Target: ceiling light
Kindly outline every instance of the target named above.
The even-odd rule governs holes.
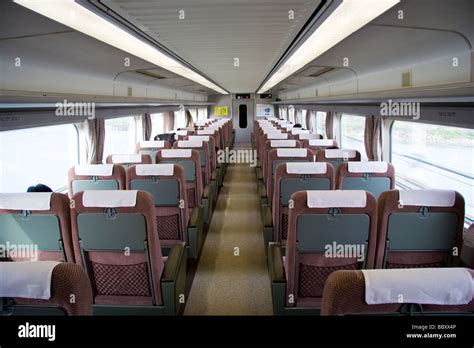
[[[83,33],[117,48],[186,78],[211,89],[223,94],[228,94],[227,92],[201,75],[174,59],[165,54],[152,45],[145,42],[105,19],[89,10],[72,0],[15,0],[14,2],[40,14]]]
[[[305,41],[279,68],[276,72],[271,75],[258,92],[260,94],[265,92],[274,86],[299,70],[307,64],[368,23],[401,1],[399,0],[344,0],[328,17]]]

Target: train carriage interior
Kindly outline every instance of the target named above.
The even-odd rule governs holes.
[[[474,101],[474,2],[470,0],[0,0],[0,326],[7,328],[0,344],[45,342],[71,339],[75,316],[84,317],[84,331],[108,327],[108,336],[118,341],[132,339],[126,325],[153,330],[153,322],[176,334],[162,340],[190,342],[208,317],[223,334],[238,324],[249,330],[240,339],[279,331],[309,330],[298,339],[311,343],[312,323],[317,323],[321,339],[334,329],[353,333],[331,338],[348,343],[358,327],[373,338],[413,343],[474,343]],[[42,336],[38,326],[46,319],[57,325],[55,338]],[[175,324],[193,326],[184,338]],[[124,330],[109,327],[113,316]],[[379,327],[372,331],[363,326],[367,320]],[[260,341],[279,341],[274,336]]]

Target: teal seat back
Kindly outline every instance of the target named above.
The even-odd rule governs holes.
[[[180,198],[179,184],[178,180],[174,179],[159,179],[151,177],[153,178],[141,179],[137,179],[131,180],[130,185],[130,190],[139,190],[148,192],[152,194],[154,198],[154,202],[155,206],[178,206]]]
[[[373,194],[377,199],[381,193],[390,190],[391,186],[391,182],[389,177],[380,177],[370,176],[370,173],[361,177],[343,177],[342,190],[362,190],[367,191]]]
[[[117,180],[104,180],[91,178],[91,180],[72,180],[72,194],[76,194],[76,193],[88,190],[118,190],[119,186]]]
[[[301,178],[283,178],[280,182],[280,202],[282,206],[287,206],[289,201],[292,194],[299,191],[314,190],[331,190],[331,182],[329,178],[318,178],[302,176]]]
[[[180,159],[176,158],[178,159],[168,160],[162,160],[158,163],[169,163],[181,165],[184,169],[185,176],[185,180],[189,182],[195,182],[196,180],[196,166],[194,161],[189,159]]]
[[[62,253],[64,260],[66,260],[61,233],[60,222],[58,217],[53,214],[26,214],[4,214],[0,215],[0,245],[8,245],[25,246],[36,245],[39,251],[53,251]]]
[[[456,244],[458,219],[457,214],[450,212],[430,212],[428,208],[421,208],[419,212],[408,212],[394,213],[390,214],[388,223],[387,238],[388,243],[387,248],[391,251],[451,251]]]

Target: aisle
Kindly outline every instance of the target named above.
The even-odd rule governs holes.
[[[222,190],[219,196],[214,214],[194,279],[184,314],[189,315],[272,315],[271,294],[263,244],[262,227],[260,218],[259,201],[257,196],[255,172],[248,164],[235,164],[229,165]],[[240,256],[234,256],[235,247],[239,248]]]

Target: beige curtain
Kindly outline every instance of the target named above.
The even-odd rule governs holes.
[[[334,113],[329,111],[329,112],[326,113],[326,135],[327,139],[333,139],[334,137]]]
[[[306,117],[307,129],[308,129],[313,133],[315,133],[315,122],[314,122],[316,115],[316,111],[314,110],[308,110]]]
[[[166,133],[167,133],[174,129],[174,113],[173,111],[163,112],[163,132]]]
[[[382,157],[382,118],[373,116],[366,117],[364,135],[364,141],[366,153],[369,161],[380,161]]]
[[[91,120],[86,120],[79,124],[78,123],[79,132],[83,135],[85,142],[85,160],[87,164],[101,164],[103,159],[103,155],[105,138],[105,120],[102,118],[96,118]]]
[[[144,140],[146,141],[150,140],[152,131],[152,126],[151,115],[148,113],[144,113],[146,114],[142,115],[142,132]]]

